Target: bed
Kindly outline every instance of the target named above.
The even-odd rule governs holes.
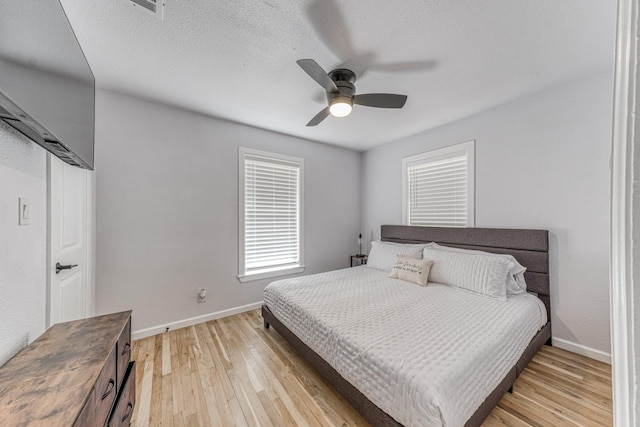
[[[374,426],[425,425],[480,425],[543,344],[550,344],[551,335],[549,287],[548,232],[543,230],[468,228],[441,228],[382,225],[381,241],[414,244],[435,242],[449,247],[511,255],[528,269],[524,274],[528,293],[509,297],[507,304],[436,283],[423,287],[388,278],[388,274],[365,266],[274,282],[265,289],[265,304],[262,309],[265,327],[272,326]],[[422,308],[430,317],[417,315]],[[416,339],[416,329],[420,333],[424,340]],[[402,324],[411,324],[412,328],[403,328]],[[411,343],[423,341],[419,346]]]

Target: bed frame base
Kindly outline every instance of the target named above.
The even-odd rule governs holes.
[[[374,404],[363,394],[347,381],[323,359],[309,347],[301,341],[298,337],[279,321],[266,305],[262,305],[262,312],[264,327],[268,329],[272,324],[277,331],[297,352],[305,360],[332,386],[369,422],[373,425],[383,427],[397,427],[402,425]],[[542,346],[551,340],[551,324],[547,323],[536,335],[514,367],[510,370],[501,382],[487,398],[466,423],[464,427],[480,426],[500,400],[505,393],[513,391],[513,383]]]
[[[523,265],[528,266],[525,275],[528,291],[535,293],[546,306],[547,318],[551,319],[551,308],[549,270],[549,232],[545,230],[504,229],[488,228],[463,228],[423,227],[396,225],[381,225],[381,240],[402,243],[421,243],[436,242],[447,246],[511,254]],[[267,307],[263,306],[262,311],[266,329],[271,324],[296,350],[323,377],[367,420],[374,426],[401,426],[398,422],[374,404],[347,381],[324,360],[279,321]],[[465,427],[480,426],[505,394],[513,387],[513,383],[542,346],[546,344],[551,346],[551,324],[549,320],[533,339],[517,362],[466,423]]]
[[[376,427],[398,427],[402,425],[400,424],[374,404],[363,394],[347,381],[323,359],[302,341],[276,318],[266,305],[262,305],[262,312],[265,325],[272,325],[283,338],[285,338],[301,357],[310,365],[342,396],[369,422]]]

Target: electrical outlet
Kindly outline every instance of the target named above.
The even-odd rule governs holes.
[[[207,289],[201,288],[198,294],[197,301],[199,303],[203,303],[207,301],[206,290]]]

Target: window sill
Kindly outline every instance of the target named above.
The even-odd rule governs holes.
[[[242,283],[264,279],[277,277],[284,276],[301,273],[304,271],[305,267],[303,264],[302,266],[290,267],[283,269],[248,274],[242,275],[237,276],[240,282]]]

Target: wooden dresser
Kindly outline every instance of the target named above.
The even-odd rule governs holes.
[[[135,362],[131,361],[131,311],[127,311],[54,325],[0,368],[0,424],[8,426],[129,426],[135,403]]]

